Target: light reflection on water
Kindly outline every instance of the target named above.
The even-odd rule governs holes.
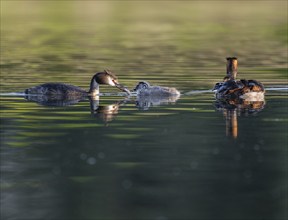
[[[1,145],[1,219],[76,219],[135,219],[139,220],[206,219],[270,219],[278,220],[286,219],[287,189],[287,58],[285,3],[281,1],[253,3],[235,3],[165,2],[165,7],[160,3],[143,2],[133,3],[88,1],[82,2],[47,2],[39,3],[25,1],[25,3],[3,1],[3,22],[1,36],[1,79],[0,83]],[[117,89],[103,86],[100,91],[113,96],[101,96],[99,101],[86,99],[68,103],[50,102],[36,102],[19,95],[24,89],[46,82],[63,82],[87,88],[94,72],[101,71],[106,68],[111,68],[119,78],[120,83],[132,88],[141,80],[146,80],[156,85],[177,87],[183,95],[178,100],[140,100],[135,97],[116,96]],[[225,57],[234,55],[239,57],[239,77],[261,80],[267,89],[264,103],[217,103],[210,89],[223,78],[225,70]]]
[[[283,214],[276,211],[283,208],[285,180],[283,176],[286,171],[285,164],[284,147],[287,142],[285,130],[286,111],[281,104],[283,98],[287,97],[286,93],[274,91],[266,95],[266,104],[269,108],[260,105],[254,112],[245,114],[237,113],[238,127],[237,138],[229,133],[227,137],[227,111],[224,119],[219,109],[219,103],[215,103],[213,95],[205,93],[194,96],[182,96],[177,102],[158,106],[153,106],[145,111],[139,110],[133,101],[122,99],[124,97],[101,97],[94,112],[88,99],[84,100],[75,105],[58,107],[49,107],[30,102],[21,97],[1,97],[2,121],[1,179],[4,216],[8,218],[24,219],[32,216],[36,219],[47,215],[52,219],[106,218],[113,219],[156,219],[162,217],[169,219],[177,219],[180,211],[183,219],[189,219],[191,215],[201,219],[214,219],[215,215],[225,219],[230,219],[236,216],[246,218],[266,215],[276,219]],[[259,205],[263,207],[270,207],[270,212],[258,210]],[[278,120],[274,120],[273,111],[276,111]]]

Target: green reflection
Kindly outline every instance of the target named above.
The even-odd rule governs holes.
[[[130,168],[134,168],[140,166],[145,166],[145,163],[133,162],[118,162],[114,163],[111,163],[116,167],[125,169]]]
[[[117,139],[126,139],[130,140],[131,139],[135,139],[141,136],[140,134],[104,134],[104,136],[105,136]]]
[[[274,82],[281,83],[280,79],[287,78],[286,53],[287,41],[285,41],[287,26],[287,13],[284,9],[288,5],[284,1],[243,3],[236,2],[222,3],[206,3],[184,2],[177,4],[171,1],[165,2],[165,10],[160,3],[153,3],[153,8],[150,4],[143,2],[76,2],[42,2],[37,4],[33,1],[17,2],[3,1],[1,5],[3,9],[1,15],[1,45],[2,49],[1,70],[1,85],[0,92],[19,91],[36,84],[51,81],[58,81],[70,83],[83,87],[88,87],[90,76],[95,72],[107,68],[114,69],[129,87],[133,87],[139,79],[149,79],[152,84],[172,85],[182,90],[198,88],[207,89],[222,77],[225,70],[223,63],[225,57],[232,54],[238,57],[241,68],[239,77],[246,78],[256,78],[268,85]],[[180,10],[184,13],[173,13]],[[21,83],[18,82],[21,75]]]
[[[238,139],[225,138],[225,121],[223,115],[215,110],[213,93],[184,96],[172,105],[155,106],[146,111],[139,111],[132,102],[122,105],[112,117],[105,117],[105,107],[116,103],[119,98],[107,97],[101,99],[103,118],[99,117],[97,109],[92,114],[88,100],[66,107],[49,107],[26,101],[22,98],[1,98],[1,182],[1,206],[3,219],[43,219],[47,218],[68,220],[77,219],[190,219],[286,219],[287,189],[287,125],[287,93],[272,93],[268,91],[266,95],[266,107],[258,115],[238,117]],[[122,83],[132,89],[139,80],[146,80],[156,85],[173,86],[185,93],[197,89],[209,90],[223,77],[225,70],[225,56],[239,57],[239,78],[258,79],[267,86],[287,85],[287,1],[281,1],[207,1],[203,2],[193,1],[146,1],[108,1],[1,1],[1,69],[0,92],[17,92],[44,82],[64,82],[87,88],[92,74],[106,68],[114,70]],[[101,92],[114,92],[113,88],[105,87]],[[102,121],[109,118],[108,124]]]

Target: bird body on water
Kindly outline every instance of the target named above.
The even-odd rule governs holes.
[[[227,60],[227,74],[224,78],[222,82],[220,82],[216,83],[213,89],[214,93],[215,91],[216,98],[220,99],[221,98],[226,98],[230,99],[239,98],[255,100],[264,99],[264,95],[265,91],[263,84],[255,80],[248,80],[244,79],[236,80],[237,72],[237,67],[238,63],[236,57],[228,57]]]
[[[130,94],[130,91],[122,85],[118,83],[118,79],[117,78],[111,71],[105,70],[102,72],[96,73],[92,78],[90,83],[90,87],[89,91],[87,91],[79,87],[73,85],[62,83],[46,83],[33,87],[29,88],[25,90],[25,94],[41,95],[50,96],[58,96],[64,98],[78,97],[89,96],[95,96],[99,94],[99,86],[100,84],[104,84],[116,87],[121,90],[129,94]]]
[[[153,86],[151,86],[148,82],[144,81],[140,81],[136,86],[133,91],[137,92],[137,96],[157,96],[161,97],[170,96],[180,96],[180,92],[175,88],[171,87]]]

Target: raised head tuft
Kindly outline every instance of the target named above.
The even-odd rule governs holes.
[[[111,70],[107,69],[105,69],[104,72],[105,73],[112,77],[112,78],[117,80],[118,78]]]

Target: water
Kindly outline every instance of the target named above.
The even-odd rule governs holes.
[[[285,30],[287,22],[286,2],[220,3],[179,2],[138,3],[124,2],[40,2],[7,2],[2,3],[1,59],[1,219],[68,219],[135,219],[139,220],[204,219],[269,219],[282,220],[287,219],[287,47]],[[162,100],[139,100],[135,97],[125,97],[114,88],[102,85],[100,101],[78,100],[73,103],[37,103],[20,94],[27,88],[46,82],[64,82],[87,88],[93,73],[107,68],[114,70],[121,83],[132,89],[139,80],[146,80],[152,84],[177,87],[183,95],[178,99]],[[239,58],[239,78],[259,79],[267,89],[264,102],[232,104],[216,102],[210,89],[225,75],[225,57],[234,55]]]

